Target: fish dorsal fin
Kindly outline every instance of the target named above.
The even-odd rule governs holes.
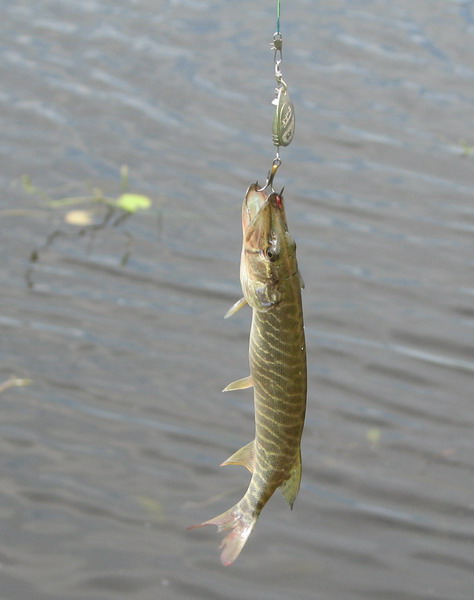
[[[290,477],[280,486],[280,490],[290,506],[292,508],[300,487],[302,466],[301,465],[301,453],[299,452],[294,464],[291,470]]]
[[[244,389],[247,389],[254,386],[253,380],[251,376],[248,376],[232,382],[225,387],[222,391],[225,392]]]
[[[254,468],[255,456],[255,448],[254,439],[251,442],[241,448],[220,465],[222,466],[233,465],[240,465],[245,467],[252,473]]]
[[[245,299],[246,298],[242,298],[237,301],[234,304],[227,312],[224,317],[226,319],[233,315],[247,303]]]

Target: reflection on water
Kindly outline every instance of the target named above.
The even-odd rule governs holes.
[[[284,6],[285,70],[299,120],[295,140],[284,152],[277,184],[285,185],[289,221],[306,285],[304,296],[310,375],[309,409],[303,447],[304,473],[301,492],[291,513],[278,496],[269,503],[245,552],[230,570],[219,566],[215,531],[189,536],[184,528],[237,499],[249,476],[239,469],[218,470],[218,464],[253,435],[251,393],[221,397],[221,388],[247,373],[248,311],[224,321],[224,312],[239,297],[240,203],[248,184],[264,178],[273,155],[271,140],[273,57],[266,44],[273,34],[274,6],[211,0],[151,2],[144,0],[112,7],[101,0],[78,3],[57,0],[30,4],[5,2],[1,31],[2,193],[0,199],[2,308],[0,314],[2,360],[0,370],[2,486],[0,494],[0,597],[42,600],[81,598],[329,599],[472,600],[474,559],[472,397],[474,363],[473,254],[474,12],[472,2],[298,1]],[[23,281],[30,254],[59,224],[52,212],[40,211],[18,182],[24,172],[57,199],[98,187],[114,195],[121,164],[129,164],[131,189],[151,197],[164,212],[161,234],[153,217],[137,214],[125,226],[135,242],[126,268],[120,266],[124,239],[106,227],[89,246],[86,240],[57,239],[36,265],[33,290]],[[12,376],[32,383],[28,386],[3,385]]]

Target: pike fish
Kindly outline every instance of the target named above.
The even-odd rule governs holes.
[[[297,265],[296,246],[288,231],[282,195],[274,192],[269,195],[258,189],[258,184],[251,184],[243,201],[242,214],[243,238],[240,272],[241,285],[244,296],[229,310],[226,317],[230,316],[247,303],[252,309],[252,320],[249,349],[250,376],[230,383],[223,392],[254,387],[255,427],[255,439],[228,458],[222,465],[243,465],[252,473],[248,489],[240,501],[228,510],[216,517],[190,528],[214,525],[227,534],[221,544],[221,562],[228,566],[237,558],[246,542],[263,508],[278,487],[291,508],[299,491],[301,476],[301,456],[300,445],[305,415],[307,383],[305,342],[301,295],[303,284]]]

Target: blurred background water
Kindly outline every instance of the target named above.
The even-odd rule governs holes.
[[[335,0],[282,2],[283,71],[296,107],[297,127],[293,144],[284,150],[276,184],[285,187],[289,227],[297,241],[302,272],[309,367],[309,406],[303,446],[304,475],[300,495],[291,513],[278,493],[269,503],[241,557],[230,569],[219,564],[215,529],[187,532],[185,527],[224,511],[245,492],[249,476],[241,469],[219,469],[218,464],[253,436],[251,391],[221,396],[225,384],[247,374],[248,309],[225,322],[221,317],[239,296],[240,204],[248,184],[264,178],[272,160],[273,58],[268,45],[275,29],[275,2],[204,0],[52,1],[0,2],[1,233],[0,384],[14,376],[33,380],[28,387],[11,387],[0,392],[0,599],[52,600],[167,599],[472,600],[474,592],[474,409],[474,3],[470,0]],[[119,168],[130,167],[130,189],[152,197],[155,210],[136,214],[120,226],[97,231],[94,238],[61,236],[42,252],[25,285],[31,255],[55,229],[74,230],[62,221],[65,212],[46,210],[19,183],[23,173],[54,198],[83,194],[98,186],[111,196],[118,194]],[[128,265],[119,263],[130,242]]]

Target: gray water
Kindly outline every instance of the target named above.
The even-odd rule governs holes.
[[[297,241],[303,279],[309,367],[309,406],[303,446],[304,482],[292,512],[278,493],[269,502],[239,560],[230,568],[220,566],[215,528],[188,532],[186,527],[226,510],[245,492],[249,475],[242,468],[219,469],[218,464],[253,436],[251,391],[224,395],[219,391],[229,382],[247,374],[248,309],[225,322],[221,316],[239,296],[240,204],[248,184],[264,178],[273,158],[270,131],[272,118],[274,2],[191,0],[105,2],[101,0],[0,2],[1,230],[0,384],[14,376],[31,380],[31,385],[0,391],[0,600],[204,599],[209,600],[471,600],[474,596],[474,202],[474,2],[467,0],[339,0],[282,2],[283,71],[295,104],[298,128],[292,145],[283,150],[276,186],[284,186],[290,230]],[[62,222],[64,211],[45,210],[19,183],[23,173],[54,198],[85,194],[94,186],[116,196],[120,165],[130,166],[130,189],[153,198],[154,211],[133,216],[121,226],[99,230],[93,238],[59,236],[32,266],[29,257],[55,229],[73,230]],[[128,265],[119,264],[129,241]]]

